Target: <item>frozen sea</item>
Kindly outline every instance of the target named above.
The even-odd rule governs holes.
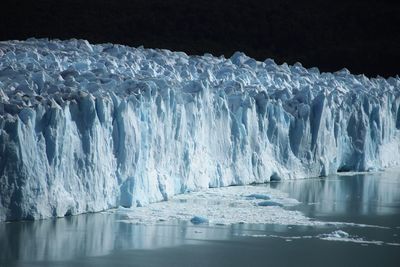
[[[400,172],[396,170],[379,173],[335,175],[323,178],[293,180],[250,186],[238,186],[226,188],[217,188],[174,197],[168,201],[130,209],[120,208],[116,210],[49,220],[0,223],[0,266],[208,266],[394,266],[400,262]]]

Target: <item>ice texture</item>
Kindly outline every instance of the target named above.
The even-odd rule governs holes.
[[[339,171],[359,171],[374,170],[400,164],[400,78],[368,78],[362,75],[352,75],[346,69],[333,73],[320,73],[317,68],[306,69],[298,63],[292,66],[275,64],[271,59],[259,62],[238,52],[228,59],[207,54],[203,56],[189,56],[184,53],[157,49],[134,48],[112,44],[92,45],[83,40],[67,40],[29,39],[25,41],[0,41],[0,220],[39,219],[99,211],[119,206],[132,207],[167,199],[174,195],[206,188],[264,182],[274,180],[327,175]]]

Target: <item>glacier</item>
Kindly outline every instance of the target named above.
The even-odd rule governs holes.
[[[112,44],[92,44],[83,40],[66,40],[30,39],[23,41],[0,41],[0,221],[57,217],[104,210],[120,206],[125,207],[140,206],[170,198],[175,195],[207,188],[268,182],[274,180],[324,176],[343,171],[371,171],[400,165],[400,78],[368,78],[363,75],[353,75],[346,69],[333,73],[322,73],[316,68],[305,69],[300,63],[279,65],[270,59],[260,62],[238,52],[228,59],[207,54],[200,56],[189,56],[184,53],[158,49],[135,48]]]

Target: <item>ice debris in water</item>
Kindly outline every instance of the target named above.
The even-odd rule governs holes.
[[[229,187],[213,188],[197,192],[188,193],[175,196],[168,201],[159,202],[140,207],[125,208],[121,207],[115,211],[118,215],[121,223],[152,225],[167,222],[174,222],[178,221],[189,222],[198,222],[204,220],[196,218],[199,217],[207,220],[207,224],[214,225],[247,224],[267,224],[313,226],[342,227],[363,227],[387,229],[381,226],[341,222],[323,221],[319,221],[308,217],[300,211],[288,208],[300,203],[295,199],[289,198],[287,194],[279,190],[263,186],[235,186]],[[244,197],[251,194],[260,195],[269,195],[278,205],[267,207],[256,205],[264,200]],[[324,238],[328,236],[320,236]]]
[[[327,241],[331,241],[346,242],[356,243],[362,245],[375,245],[400,246],[400,243],[390,242],[386,242],[378,240],[366,240],[365,238],[354,236],[352,236],[348,233],[342,230],[337,230],[330,233],[325,234],[313,235],[295,236],[273,235],[263,235],[274,238],[278,238],[287,240],[310,239],[315,238]],[[247,234],[240,236],[245,236],[258,237],[257,235]],[[357,226],[363,227],[361,224]]]
[[[275,189],[259,186],[236,186],[232,187],[213,188],[202,191],[179,195],[172,198],[168,201],[159,202],[150,204],[144,207],[120,208],[115,212],[121,215],[120,221],[124,223],[143,224],[147,225],[160,223],[160,218],[167,222],[176,221],[186,221],[194,224],[205,223],[213,225],[225,225],[241,223],[272,224],[318,226],[325,225],[325,223],[312,220],[299,211],[284,209],[284,207],[290,207],[291,203],[298,201],[288,198],[287,194]],[[258,199],[243,197],[243,196],[252,194],[259,195],[268,195],[282,205],[266,208],[257,205]]]
[[[336,238],[348,238],[349,236],[350,235],[346,232],[341,230],[337,230],[328,235],[331,237]]]
[[[330,73],[321,73],[315,68],[307,69],[298,63],[292,66],[286,64],[278,65],[271,59],[260,62],[236,52],[231,58],[205,56],[189,56],[184,53],[157,49],[134,48],[111,44],[92,45],[82,40],[63,40],[29,39],[25,41],[4,41],[0,43],[0,220],[36,219],[99,211],[115,207],[142,206],[152,202],[169,199],[174,195],[206,188],[275,181],[280,179],[321,176],[340,171],[358,171],[373,170],[399,164],[400,144],[400,78],[368,78],[363,75],[352,75],[346,70]]]

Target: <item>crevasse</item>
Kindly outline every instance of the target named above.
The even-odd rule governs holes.
[[[29,39],[25,41],[0,42],[0,220],[36,219],[98,211],[119,206],[130,207],[167,199],[174,195],[204,188],[246,184],[280,179],[323,176],[341,171],[368,171],[398,165],[400,160],[400,78],[368,78],[362,75],[352,75],[345,69],[335,73],[320,73],[317,68],[306,69],[298,63],[292,66],[275,64],[273,60],[259,62],[241,53],[236,53],[230,58],[205,56],[188,56],[184,53],[156,49],[132,48],[114,44],[92,45],[82,40],[67,40]]]

